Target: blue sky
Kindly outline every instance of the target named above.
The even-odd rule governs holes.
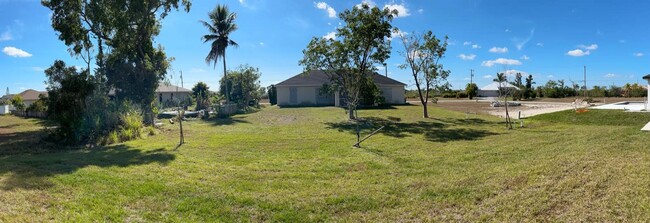
[[[421,0],[387,1],[373,0],[370,4],[397,9],[401,14],[392,24],[407,34],[431,30],[438,36],[449,35],[450,41],[446,57],[441,61],[452,72],[449,80],[454,89],[464,88],[470,77],[470,68],[475,70],[474,80],[480,86],[489,84],[496,72],[518,71],[533,75],[537,85],[545,84],[549,79],[582,82],[583,65],[587,66],[589,86],[643,82],[641,77],[650,72],[650,26],[649,1],[540,0],[536,1],[502,0],[487,1],[475,0]],[[199,39],[206,31],[197,20],[207,20],[207,14],[218,3],[226,4],[238,15],[237,22],[239,29],[230,37],[241,45],[227,50],[228,68],[233,69],[240,64],[249,64],[259,68],[262,73],[261,81],[263,86],[279,82],[301,72],[303,68],[298,65],[303,50],[312,37],[323,37],[335,31],[340,21],[336,15],[362,1],[244,0],[225,1],[194,1],[190,12],[173,12],[163,22],[162,32],[155,42],[163,45],[168,56],[174,57],[172,83],[179,83],[178,75],[182,70],[187,88],[199,81],[207,82],[212,89],[217,89],[217,80],[222,76],[220,62],[215,69],[203,61],[210,48]],[[70,56],[65,45],[59,40],[50,25],[50,11],[35,0],[0,0],[0,95],[8,87],[13,94],[29,88],[45,90],[43,69],[49,67],[55,59],[62,59],[71,65],[83,66],[83,62]],[[393,43],[393,54],[387,62],[389,76],[408,84],[413,84],[408,70],[400,70],[397,66],[404,61],[399,52],[403,50],[398,38]]]

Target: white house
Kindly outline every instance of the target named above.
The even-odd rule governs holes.
[[[15,96],[19,96],[21,97],[26,108],[38,100],[40,95],[46,96],[49,94],[45,91],[37,91],[32,89],[28,89],[18,94],[7,94],[0,98],[0,100],[6,101],[8,104]],[[16,109],[12,105],[7,108],[12,111]]]
[[[168,101],[181,101],[186,99],[191,96],[192,91],[188,89],[173,85],[170,84],[168,85],[164,83],[160,83],[158,87],[155,92],[156,96],[156,101],[160,103],[164,103]],[[110,98],[115,96],[115,91],[111,90],[108,94]]]
[[[316,70],[299,74],[279,83],[275,85],[277,92],[277,104],[280,106],[341,106],[344,102],[338,91],[331,94],[321,94],[322,85],[331,83],[331,79],[329,75],[322,71]],[[387,104],[405,104],[405,84],[390,78],[375,73],[371,76],[379,89]]]
[[[511,84],[506,82],[502,83],[496,82],[494,82],[481,88],[479,88],[478,95],[478,97],[499,97],[499,89],[506,90],[519,90],[519,88]]]

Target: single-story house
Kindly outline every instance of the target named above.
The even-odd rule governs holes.
[[[32,104],[38,100],[40,95],[42,95],[46,97],[48,96],[48,92],[46,91],[38,91],[31,89],[29,89],[24,91],[19,94],[22,98],[22,99],[26,109],[28,107]]]
[[[506,82],[502,83],[496,82],[494,82],[490,84],[483,87],[479,88],[478,95],[477,93],[478,97],[499,97],[499,89],[506,90],[519,90],[519,88],[511,84]]]
[[[164,103],[164,102],[177,100],[181,101],[187,99],[192,94],[191,90],[181,87],[169,84],[160,83],[158,87],[155,92],[156,94],[156,101],[160,103]],[[115,91],[111,90],[108,94],[110,98],[115,96]]]
[[[323,71],[317,70],[300,73],[292,77],[275,85],[277,93],[277,105],[282,106],[342,106],[344,102],[338,91],[328,95],[321,94],[322,85],[331,83],[331,79],[329,75]],[[379,89],[387,104],[406,104],[405,93],[405,84],[396,80],[375,73],[371,76]]]

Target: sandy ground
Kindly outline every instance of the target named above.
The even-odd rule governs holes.
[[[505,118],[505,107],[490,107],[490,101],[480,101],[458,100],[442,100],[435,104],[431,105],[438,107],[467,113],[468,115],[477,114],[487,114]],[[530,117],[536,115],[572,109],[574,109],[573,103],[561,102],[519,102],[522,106],[512,106],[508,109],[511,117],[515,119]],[[409,101],[409,103],[416,105],[420,105],[419,101]]]

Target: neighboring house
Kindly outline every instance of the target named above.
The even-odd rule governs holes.
[[[506,90],[519,90],[519,88],[509,83],[503,82],[505,83],[494,82],[481,88],[479,88],[478,95],[478,97],[499,97],[499,89]]]
[[[322,71],[311,71],[299,74],[279,83],[275,85],[277,92],[277,104],[281,106],[341,106],[344,104],[338,91],[328,95],[322,95],[320,89],[325,84],[329,84],[331,80],[329,75]],[[390,78],[375,73],[372,77],[375,83],[379,89],[387,104],[405,104],[405,84]]]
[[[48,92],[46,91],[37,91],[32,89],[28,89],[18,94],[22,97],[22,99],[26,109],[28,107],[32,104],[38,100],[40,95],[42,95],[46,97],[48,96]]]
[[[185,100],[191,96],[192,92],[193,91],[178,86],[172,85],[160,84],[157,89],[156,92],[158,102],[162,102],[178,100],[181,101]]]
[[[155,92],[156,96],[156,102],[163,103],[170,101],[177,101],[175,100],[181,101],[187,99],[192,93],[192,91],[178,86],[172,85],[168,85],[161,82]],[[115,94],[115,90],[111,90],[108,94],[110,98],[114,98]]]

